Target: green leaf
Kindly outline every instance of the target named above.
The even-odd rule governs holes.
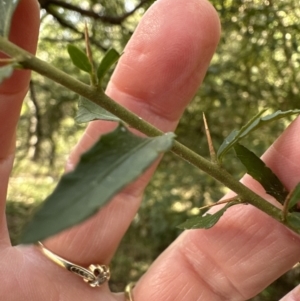
[[[17,6],[19,2],[19,0],[0,0],[0,36],[7,37],[8,37],[10,29],[12,18],[12,17]]]
[[[287,218],[287,223],[291,226],[296,229],[300,229],[300,213],[298,212],[291,212],[293,213],[288,213]]]
[[[97,70],[97,76],[100,84],[104,76],[112,66],[113,64],[117,62],[120,57],[120,55],[115,49],[111,48],[105,54],[99,65],[98,69]]]
[[[184,230],[191,229],[208,229],[214,226],[222,216],[227,209],[232,206],[237,204],[241,204],[238,202],[231,202],[227,204],[222,208],[222,209],[213,214],[206,213],[205,215],[194,217],[186,221],[178,226],[180,229],[186,229]]]
[[[94,214],[125,186],[134,180],[140,175],[158,158],[160,154],[171,148],[175,135],[171,133],[152,138],[144,138],[136,136],[129,132],[124,126],[119,125],[116,130],[103,136],[89,151],[82,155],[79,163],[74,171],[64,175],[61,179],[53,193],[47,198],[42,208],[36,214],[33,219],[26,228],[22,238],[21,239],[22,243],[32,243],[46,238],[85,220]]]
[[[77,47],[71,44],[68,44],[67,49],[70,57],[74,65],[80,69],[88,73],[91,73],[92,69],[91,63],[90,63],[88,58],[86,54],[81,50]]]
[[[80,98],[78,104],[78,110],[75,119],[77,123],[84,123],[89,122],[93,120],[99,120],[116,121],[120,121],[120,119],[112,114],[93,102],[85,98],[81,97]]]
[[[247,131],[248,127],[250,127],[255,123],[266,110],[266,109],[261,111],[248,121],[248,123],[239,130],[239,131],[235,129],[227,136],[218,150],[217,155],[218,159],[221,161],[223,156],[234,146],[234,144],[238,142],[241,138],[245,136],[244,133],[247,132],[249,133],[249,131]]]
[[[288,208],[290,209],[296,205],[300,200],[300,183],[298,183],[294,189],[291,196],[289,201]]]
[[[263,110],[256,115],[245,125],[239,130],[233,130],[229,135],[223,142],[218,151],[217,154],[219,161],[222,161],[223,156],[241,139],[250,133],[259,128],[273,121],[296,114],[300,114],[300,109],[294,109],[296,110],[280,111],[280,110],[272,114],[267,115],[263,117],[260,116],[267,110]]]
[[[11,65],[5,65],[7,66],[0,67],[0,84],[5,80],[3,79],[9,78],[12,74],[14,70],[14,65],[10,64]]]
[[[268,194],[274,197],[278,201],[283,204],[288,194],[288,192],[278,178],[269,167],[267,167],[265,163],[257,156],[253,152],[249,150],[245,147],[238,143],[233,146],[237,156],[241,162],[246,168],[249,175],[250,175],[262,185]]]

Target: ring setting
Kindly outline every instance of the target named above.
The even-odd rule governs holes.
[[[92,287],[98,287],[110,280],[110,270],[108,266],[104,265],[95,264],[91,264],[87,269],[83,267],[66,260],[55,254],[49,250],[40,242],[38,242],[38,245],[44,255],[58,265],[64,268],[82,278],[87,283]]]

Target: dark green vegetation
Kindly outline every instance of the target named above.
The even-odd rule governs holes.
[[[186,111],[176,132],[179,140],[197,152],[209,156],[202,118],[202,111],[206,114],[215,146],[220,146],[224,138],[235,128],[239,128],[251,117],[264,107],[283,110],[299,108],[299,91],[300,27],[299,23],[300,7],[298,1],[287,0],[281,1],[224,1],[212,1],[219,12],[223,29],[223,34],[218,51],[213,60],[201,89]],[[57,181],[69,151],[79,138],[83,128],[74,122],[77,97],[51,81],[34,74],[29,95],[24,105],[19,127],[17,161],[13,175],[7,208],[8,218],[14,243],[16,243],[19,231],[36,204],[45,198]],[[197,213],[200,206],[217,200],[225,192],[216,182],[196,169],[168,154],[165,158],[148,189],[142,206],[121,246],[112,266],[113,274],[112,285],[113,289],[120,290],[129,279],[137,279],[141,273],[145,271],[153,259],[181,232],[175,227]],[[124,0],[112,1],[85,1],[95,11],[101,11],[101,16],[92,14],[78,5],[84,1],[73,0],[71,4],[52,5],[51,0],[40,1],[43,9],[39,56],[63,70],[88,82],[88,77],[76,69],[69,63],[66,47],[70,42],[83,47],[84,14],[91,28],[91,41],[95,57],[100,56],[112,46],[121,51],[128,40],[142,14],[153,1],[145,1],[135,13],[129,14],[130,8],[124,9]],[[259,156],[282,131],[286,125],[286,121],[278,121],[261,129],[243,142]],[[276,300],[296,284],[299,270],[295,269],[266,290],[254,300]],[[225,167],[238,177],[245,171],[234,158],[233,152],[229,152],[224,162]],[[134,5],[136,1],[126,1]]]

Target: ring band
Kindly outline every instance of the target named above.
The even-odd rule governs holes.
[[[129,283],[125,288],[124,292],[125,296],[125,300],[128,301],[134,301],[133,295],[132,291],[135,285],[135,283]]]
[[[110,271],[109,267],[105,265],[91,264],[87,269],[66,260],[55,254],[49,250],[40,242],[38,242],[38,245],[44,255],[58,265],[79,276],[87,283],[92,287],[98,287],[110,279]],[[133,299],[128,299],[131,300]]]

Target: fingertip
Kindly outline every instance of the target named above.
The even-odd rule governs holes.
[[[38,34],[40,18],[40,10],[39,3],[35,0],[21,0],[14,14],[10,33],[9,38],[15,44],[31,53],[35,53],[36,50]]]
[[[153,111],[155,120],[159,113],[163,120],[177,121],[186,106],[198,89],[205,75],[220,38],[220,22],[217,12],[209,2],[205,0],[159,0],[146,12],[125,49],[124,54],[121,58],[113,75],[107,92],[114,99],[126,102],[131,110],[133,106],[137,108],[136,103],[144,104]],[[150,114],[143,116],[147,121],[152,122]]]
[[[14,13],[9,36],[9,40],[15,44],[31,53],[35,53],[37,45],[39,26],[40,17],[39,12],[39,3],[35,0],[21,0],[16,9],[15,13]],[[20,70],[22,71],[15,71],[12,77],[6,80],[1,84],[0,93],[7,94],[12,94],[26,89],[28,85],[29,79],[29,71]]]
[[[24,96],[25,96],[30,78],[30,71],[14,71],[14,75],[0,84],[0,118],[2,125],[0,132],[0,143],[1,147],[0,152],[0,158],[4,159],[11,154],[11,146],[14,140],[14,135],[15,129],[19,116],[20,110]],[[13,17],[10,34],[10,40],[14,43],[30,52],[34,53],[36,48],[39,24],[39,8],[37,2],[34,0],[21,0]]]

